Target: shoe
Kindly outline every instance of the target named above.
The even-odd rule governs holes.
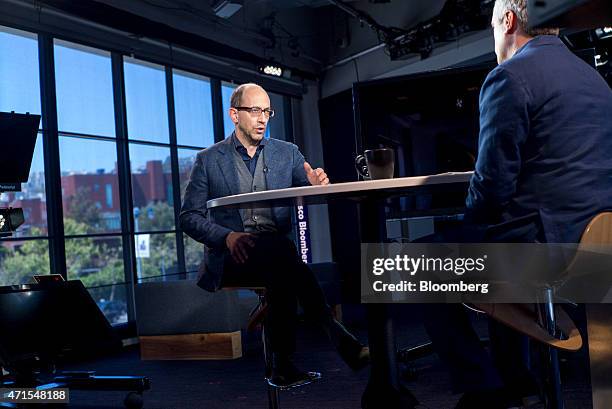
[[[289,375],[276,373],[276,375],[273,370],[272,377],[268,378],[267,382],[270,386],[275,387],[281,390],[284,390],[302,386],[307,385],[320,379],[321,379],[321,373],[312,371],[308,372],[301,372]]]
[[[370,362],[369,348],[365,346],[339,322],[332,318],[328,332],[329,336],[342,359],[352,370],[357,371],[367,366]]]
[[[321,374],[317,372],[304,372],[298,369],[290,360],[287,356],[279,356],[273,355],[273,364],[271,376],[267,380],[269,385],[283,390],[306,385],[311,383],[321,378]]]
[[[508,396],[505,389],[502,388],[498,389],[492,389],[488,390],[465,392],[455,407],[455,409],[518,409],[521,407],[521,403],[508,398]]]

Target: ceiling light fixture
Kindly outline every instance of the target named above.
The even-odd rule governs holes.
[[[221,0],[216,2],[212,7],[215,14],[219,17],[227,19],[232,16],[242,8],[243,4],[243,0]]]

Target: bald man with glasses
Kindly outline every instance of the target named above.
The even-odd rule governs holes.
[[[180,216],[180,227],[193,239],[205,245],[204,259],[201,265],[198,285],[209,291],[215,291],[222,287],[265,286],[267,300],[270,307],[266,323],[273,355],[273,371],[269,383],[280,386],[290,386],[311,381],[311,375],[296,368],[290,358],[295,349],[296,308],[298,301],[308,317],[321,324],[344,360],[351,368],[359,369],[368,363],[367,349],[339,323],[333,318],[314,274],[301,260],[293,241],[289,236],[292,230],[290,208],[284,207],[248,209],[216,209],[211,212],[206,209],[206,201],[216,198],[244,193],[301,186],[329,184],[329,179],[322,168],[313,169],[294,144],[264,137],[269,119],[275,116],[266,90],[255,84],[249,83],[238,86],[232,94],[228,114],[236,130],[226,139],[198,153],[185,194]]]

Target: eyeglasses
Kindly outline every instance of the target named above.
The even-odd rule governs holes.
[[[274,110],[269,108],[263,109],[259,107],[232,107],[235,109],[241,111],[245,111],[249,112],[252,116],[257,117],[259,117],[262,113],[263,112],[266,118],[269,118],[274,117],[275,112]]]

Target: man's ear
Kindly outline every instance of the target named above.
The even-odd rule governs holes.
[[[230,108],[229,111],[230,118],[231,118],[233,123],[236,124],[238,121],[238,112],[236,109]]]
[[[518,20],[516,15],[513,11],[509,10],[508,10],[504,13],[504,17],[502,22],[505,34],[512,34],[517,30],[518,26]]]

